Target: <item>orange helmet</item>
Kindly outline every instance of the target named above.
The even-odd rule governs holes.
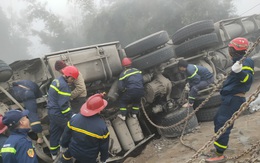
[[[240,37],[233,39],[229,44],[229,45],[227,46],[232,47],[237,51],[245,51],[247,50],[249,46],[249,41],[245,38]]]
[[[78,69],[74,66],[66,66],[66,67],[62,69],[63,74],[68,77],[74,77],[72,78],[77,79],[79,75],[79,73]]]
[[[107,101],[103,99],[103,95],[101,94],[96,94],[88,98],[88,100],[84,103],[86,104],[83,104],[80,110],[80,113],[84,116],[92,116],[98,113],[104,109],[107,105],[108,103]]]
[[[129,58],[123,58],[122,62],[122,66],[127,67],[127,66],[131,66],[132,62],[133,61]]]
[[[3,118],[2,114],[1,116],[0,114],[0,134],[1,134],[5,131],[7,130],[7,126],[3,124],[2,120]]]

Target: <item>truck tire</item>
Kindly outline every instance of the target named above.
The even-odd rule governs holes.
[[[187,41],[181,44],[175,48],[175,52],[178,57],[189,57],[194,55],[203,50],[204,50],[208,49],[218,44],[219,42],[218,38],[216,34],[217,33],[213,33],[209,34],[203,35]]]
[[[187,117],[188,112],[188,110],[190,114],[193,110],[193,108],[188,108],[190,109],[184,108],[180,108],[180,109],[168,114],[158,118],[159,119],[159,125],[164,126],[168,126],[173,125],[177,123],[183,119]],[[172,138],[180,136],[182,133],[185,122],[184,123],[172,128],[164,129],[162,129],[158,128],[158,132],[161,136],[169,138]],[[185,134],[192,131],[193,129],[199,125],[198,122],[196,115],[193,115],[188,121],[186,127],[184,131]]]
[[[162,48],[145,55],[137,58],[132,61],[133,68],[134,67],[140,69],[138,70],[143,70],[158,65],[167,61],[170,59],[175,57],[175,54],[172,46],[168,45],[166,45],[166,46]]]
[[[204,106],[201,107],[204,108],[208,108],[218,106],[220,105],[222,101],[221,100],[221,95],[219,93],[215,93]],[[193,106],[195,110],[197,106],[198,107],[207,97],[208,96],[203,96],[196,98],[196,100],[194,101],[194,105]]]
[[[8,81],[11,77],[13,73],[12,69],[8,66],[10,65],[7,65],[4,61],[0,60],[0,82],[4,82]]]
[[[214,31],[214,22],[211,20],[204,20],[202,21],[196,22],[192,24],[186,26],[178,30],[173,34],[172,39],[174,45],[178,45],[184,42],[185,40],[190,39],[191,39],[197,36],[206,34],[210,33]]]
[[[127,57],[131,58],[138,55],[142,55],[145,54],[153,49],[155,49],[160,46],[165,44],[166,43],[170,40],[168,33],[165,31],[160,31],[156,33],[155,33],[143,38],[132,43],[128,45],[124,48],[126,53]]]
[[[213,121],[216,113],[217,113],[219,106],[214,106],[216,107],[206,108],[202,108],[197,111],[196,114],[198,121],[198,122],[202,122]]]

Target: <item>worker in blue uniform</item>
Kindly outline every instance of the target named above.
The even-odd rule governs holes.
[[[184,60],[180,60],[178,63],[178,67],[181,72],[185,72],[187,76],[187,78],[189,85],[190,89],[188,97],[188,102],[183,105],[182,107],[192,107],[195,100],[197,98],[198,92],[199,91],[206,88],[208,86],[214,82],[214,78],[212,73],[206,68],[202,66],[192,64],[188,64],[188,62]]]
[[[52,157],[53,160],[55,160],[58,154],[60,147],[59,143],[61,136],[68,121],[71,118],[72,114],[70,104],[69,102],[70,100],[71,91],[69,86],[74,80],[78,78],[79,72],[77,68],[73,66],[68,66],[63,69],[62,68],[63,74],[63,75],[58,78],[53,80],[49,88],[48,95],[48,100],[47,104],[48,114],[50,122],[50,150]]]
[[[138,113],[139,113],[139,110],[141,99],[144,95],[144,83],[142,73],[141,71],[135,68],[132,68],[132,62],[130,58],[124,58],[122,61],[122,67],[123,65],[125,71],[121,72],[118,83],[119,99],[120,114],[117,116],[123,120],[127,119],[126,118],[127,112],[127,106],[132,103],[132,108],[131,113],[132,117],[136,118]]]
[[[89,97],[85,104],[83,104],[80,110],[79,114],[74,115],[68,123],[62,136],[60,145],[64,148],[69,148],[63,155],[60,160],[61,163],[66,163],[70,161],[73,156],[76,159],[78,163],[96,163],[99,152],[100,154],[100,161],[105,163],[109,156],[108,150],[109,146],[109,136],[110,134],[103,118],[99,114],[107,105],[107,101],[103,99],[103,94],[96,94],[90,97]]]
[[[245,95],[247,91],[249,91],[253,81],[254,67],[254,62],[251,58],[247,57],[240,63],[240,59],[245,55],[247,48],[248,50],[249,43],[246,38],[239,37],[234,39],[229,43],[228,47],[229,53],[234,63],[232,67],[232,71],[231,73],[223,84],[223,87],[220,93],[222,97],[222,103],[217,112],[214,119],[215,133],[224,125],[226,121],[230,119],[232,116],[240,107],[246,100]],[[215,150],[215,155],[211,158],[206,159],[206,162],[213,163],[218,162],[225,161],[225,156],[223,155],[224,151],[228,148],[229,136],[234,125],[231,125],[214,143]]]
[[[5,142],[8,138],[7,131],[7,127],[2,121],[3,117],[0,113],[0,152],[2,148],[5,143]],[[0,163],[3,163],[1,154],[0,157]]]
[[[79,71],[79,75],[76,81],[75,79],[74,82],[70,85],[71,89],[70,103],[72,108],[73,113],[79,113],[81,107],[86,101],[87,91],[84,79],[82,74]],[[68,66],[63,60],[57,60],[55,63],[55,70],[62,74],[62,69]]]
[[[26,117],[30,114],[28,110],[23,111],[15,110],[11,110],[7,112],[6,112],[3,118],[3,124],[5,124],[11,132],[10,135],[4,144],[2,149],[1,150],[2,157],[4,163],[38,163],[37,156],[34,149],[31,139],[28,137],[27,133],[29,132],[30,128],[30,123],[28,118]]]
[[[39,89],[39,86],[35,83],[30,80],[19,80],[21,81],[13,82],[12,85],[12,93],[14,98],[19,102],[23,102],[24,106],[26,110],[29,110],[29,114],[28,117],[30,121],[33,132],[37,133],[38,139],[37,138],[37,143],[43,143],[42,133],[42,129],[41,122],[39,119],[37,112],[37,104],[36,99],[42,96],[42,95]]]

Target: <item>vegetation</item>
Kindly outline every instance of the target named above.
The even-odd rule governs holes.
[[[21,0],[26,4],[19,14],[4,12],[0,9],[1,31],[1,36],[0,40],[3,54],[1,58],[9,63],[18,59],[28,59],[32,57],[28,55],[28,48],[32,41],[31,37],[38,38],[40,42],[48,47],[50,51],[54,51],[100,43],[112,41],[120,41],[123,47],[130,43],[148,35],[162,30],[166,30],[171,35],[180,28],[188,24],[201,20],[209,19],[216,21],[234,16],[235,10],[231,0],[221,0],[217,1],[213,0],[185,0],[181,1],[177,0],[128,0],[124,1],[120,0],[100,0],[100,6],[97,6],[94,0],[67,0],[67,4],[71,6],[73,12],[68,13],[70,19],[65,19],[55,14],[47,8],[45,3],[38,2],[37,0]],[[41,28],[36,27],[41,24]]]

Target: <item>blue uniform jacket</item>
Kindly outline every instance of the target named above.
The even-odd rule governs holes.
[[[118,87],[119,91],[123,92],[127,90],[134,89],[144,89],[143,83],[143,79],[142,72],[139,70],[135,68],[130,68],[128,69],[127,69],[121,73],[119,78]]]
[[[8,137],[5,135],[4,134],[0,134],[0,150],[2,148],[4,144]],[[0,156],[0,163],[3,163],[2,156]]]
[[[86,117],[80,114],[75,114],[77,115],[73,116],[66,127],[61,139],[60,145],[63,147],[69,147],[69,150],[72,156],[76,158],[77,160],[86,162],[90,162],[95,161],[98,156],[99,151],[101,154],[101,161],[105,162],[106,160],[109,156],[108,152],[109,144],[109,132],[104,120],[98,115],[90,116],[91,117]]]
[[[27,134],[29,130],[30,129],[18,129],[13,131],[12,131],[10,135],[6,141],[2,149],[1,148],[1,152],[3,160],[4,163],[38,163],[37,156],[33,147],[32,141],[28,138]]]
[[[35,83],[29,80],[22,80],[12,83],[15,84],[22,85],[28,88],[34,93],[36,99],[37,98],[38,98],[42,96],[42,95],[39,89],[39,86]],[[13,86],[13,91],[19,91],[17,92],[24,91],[22,92],[26,91],[26,89],[19,87]],[[25,97],[21,97],[21,99],[23,98],[27,98]]]
[[[188,80],[191,87],[192,86],[198,84],[199,82],[204,80],[204,81],[209,79],[213,77],[213,74],[206,68],[202,66],[192,64],[188,64],[187,69],[186,71]]]
[[[48,97],[47,108],[49,109],[49,113],[51,114],[58,115],[66,115],[70,116],[72,114],[71,111],[69,100],[70,100],[71,92],[70,88],[68,84],[63,76],[62,76],[58,78],[54,80],[53,80],[50,86],[48,93]]]
[[[223,87],[220,93],[224,96],[229,95],[233,95],[239,93],[245,93],[249,90],[251,86],[253,81],[254,67],[254,62],[251,58],[247,58],[243,61],[242,65],[243,63],[242,71],[238,73],[234,73],[233,70],[226,80],[223,85]],[[236,60],[234,60],[234,64],[237,60],[241,59],[239,58]]]

